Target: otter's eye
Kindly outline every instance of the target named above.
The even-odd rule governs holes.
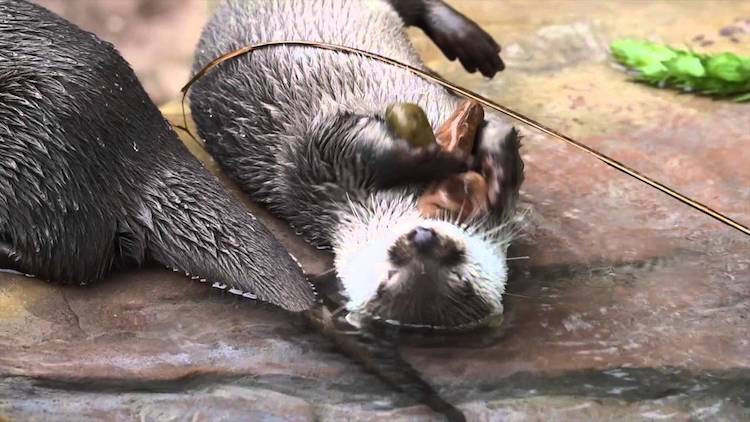
[[[455,246],[455,244],[451,244],[446,247],[443,257],[443,264],[447,266],[458,266],[466,261],[466,255],[464,251]]]
[[[391,247],[388,251],[389,259],[393,265],[398,266],[402,266],[407,264],[409,260],[409,256],[408,249],[406,246],[406,242],[402,241],[399,241]]]

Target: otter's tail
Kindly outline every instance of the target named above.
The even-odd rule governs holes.
[[[400,354],[397,341],[397,333],[386,332],[378,333],[372,331],[368,328],[360,329],[342,329],[336,326],[333,315],[325,305],[318,305],[305,313],[308,319],[317,330],[329,338],[340,352],[348,356],[389,385],[446,417],[449,422],[465,422],[466,418],[463,412],[440,396]]]
[[[291,311],[300,311],[310,308],[314,301],[314,292],[296,261],[263,224],[252,216],[246,208],[220,185],[220,181],[211,174],[185,149],[182,155],[164,157],[144,189],[143,205],[135,217],[144,229],[149,256],[171,269],[182,272],[193,278],[212,283],[219,287],[269,302]]]

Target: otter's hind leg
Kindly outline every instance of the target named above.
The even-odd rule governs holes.
[[[450,60],[458,59],[466,70],[472,73],[478,70],[485,76],[491,78],[498,72],[503,70],[505,66],[499,55],[501,47],[491,36],[474,22],[448,5],[441,0],[388,0],[399,14],[406,25],[418,27],[424,31]]]

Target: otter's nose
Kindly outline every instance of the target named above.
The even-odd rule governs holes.
[[[407,237],[412,243],[417,250],[421,252],[426,252],[433,248],[438,242],[438,237],[435,231],[431,228],[417,227],[409,233]]]

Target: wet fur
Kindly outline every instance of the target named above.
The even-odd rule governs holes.
[[[0,0],[0,255],[14,269],[56,282],[83,284],[97,281],[116,268],[139,266],[149,259],[192,276],[240,290],[291,310],[308,309],[315,297],[297,264],[270,232],[222,187],[185,148],[140,85],[130,67],[109,44],[40,7],[23,1]]]
[[[395,137],[387,130],[383,117],[386,105],[397,101],[417,103],[424,108],[434,129],[452,114],[460,100],[444,89],[391,66],[349,54],[294,47],[280,47],[254,52],[249,56],[229,61],[197,82],[190,93],[192,112],[208,150],[254,200],[264,203],[275,213],[282,216],[314,245],[330,247],[339,221],[336,211],[344,208],[347,202],[365,202],[375,190],[426,179],[436,174],[459,170],[460,166],[434,149],[417,156],[404,141]],[[317,40],[351,46],[387,56],[426,69],[406,36],[402,19],[390,3],[378,0],[364,1],[323,0],[307,1],[282,0],[254,1],[231,0],[222,4],[204,30],[196,54],[195,71],[222,54],[254,43],[287,39]],[[500,123],[506,130],[511,126]]]
[[[376,265],[388,257],[384,255],[388,245],[371,255],[366,251],[354,256],[360,246],[367,249],[377,234],[391,232],[399,221],[425,222],[412,214],[416,208],[415,199],[423,187],[420,182],[462,170],[461,163],[436,148],[416,150],[390,131],[382,118],[387,105],[398,102],[418,103],[424,110],[434,130],[454,112],[461,99],[445,90],[402,70],[355,55],[307,48],[279,47],[261,50],[226,62],[194,84],[190,96],[192,113],[207,148],[225,170],[255,201],[265,204],[272,212],[286,219],[293,228],[314,246],[334,249],[343,280],[362,280],[363,290],[355,292],[347,286],[353,309],[375,294],[382,277]],[[277,0],[251,1],[231,0],[221,4],[203,32],[196,54],[195,72],[220,55],[254,43],[284,40],[307,40],[346,45],[376,53],[425,69],[404,31],[404,19],[420,20],[405,13],[405,3],[376,0]],[[484,131],[486,140],[476,150],[477,158],[492,157],[498,162],[508,161],[508,171],[490,175],[502,186],[516,193],[497,198],[497,213],[470,224],[466,232],[477,232],[471,260],[465,267],[476,281],[470,290],[490,301],[465,312],[440,312],[441,319],[433,323],[462,323],[489,309],[502,311],[501,298],[506,276],[504,257],[510,231],[495,228],[506,223],[522,178],[513,176],[519,139],[509,124],[491,115]],[[438,1],[411,2],[435,6]],[[452,291],[464,282],[454,279]],[[454,299],[451,306],[460,306],[461,302]]]
[[[369,198],[376,176],[372,163],[384,166],[399,155],[388,145],[409,148],[390,135],[382,118],[386,105],[398,100],[415,102],[423,106],[435,127],[452,113],[459,100],[433,84],[417,80],[410,74],[386,65],[343,53],[325,52],[307,48],[280,47],[256,52],[249,57],[232,60],[194,84],[190,97],[193,116],[209,151],[219,162],[224,170],[255,200],[266,204],[273,212],[284,217],[304,236],[316,246],[331,246],[338,220],[334,211],[342,208],[348,195],[353,202]],[[204,30],[197,52],[195,71],[220,54],[257,42],[285,39],[313,39],[356,47],[422,66],[421,62],[405,35],[402,22],[390,5],[381,1],[367,2],[378,11],[362,10],[362,3],[337,0],[304,1],[274,0],[260,2],[239,0],[223,3]],[[384,177],[393,174],[383,170]]]

